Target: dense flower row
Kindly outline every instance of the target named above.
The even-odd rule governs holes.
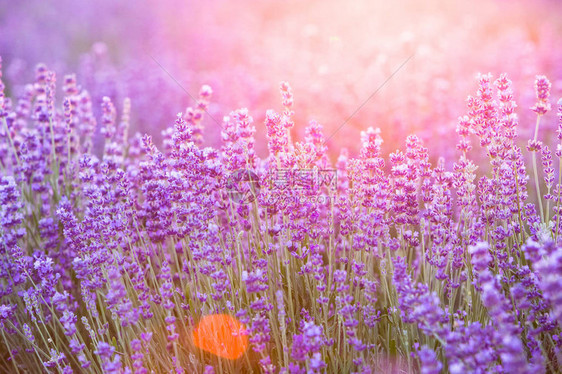
[[[321,124],[310,122],[304,140],[293,139],[293,93],[287,82],[281,85],[284,111],[266,113],[269,156],[263,160],[255,154],[254,124],[246,109],[234,111],[222,121],[222,148],[202,147],[202,120],[213,94],[209,86],[202,87],[197,104],[178,116],[159,150],[148,136],[128,136],[131,103],[126,99],[120,112],[109,98],[102,100],[102,121],[97,125],[90,96],[70,74],[62,80],[64,99],[55,100],[56,74],[40,64],[34,81],[19,98],[6,98],[0,85],[0,226],[0,368],[1,372],[151,373],[170,372],[359,373],[407,371],[465,373],[469,372],[542,373],[560,371],[562,356],[562,248],[559,244],[562,174],[554,169],[562,156],[562,103],[558,105],[559,137],[554,154],[540,139],[540,119],[552,106],[549,100],[550,83],[544,76],[537,76],[536,130],[525,151],[518,146],[518,117],[509,78],[481,75],[477,94],[468,100],[468,114],[459,118],[457,158],[449,171],[443,159],[432,165],[427,150],[417,136],[408,136],[405,147],[383,158],[381,131],[370,128],[361,134],[361,152],[354,158],[343,149],[335,164],[329,159]],[[196,348],[190,334],[202,316],[227,313],[245,324],[250,348],[241,358],[231,361]],[[488,156],[490,164],[479,167],[468,157],[474,145]],[[100,156],[91,152],[97,126],[105,142]],[[528,165],[523,156],[530,152],[535,185],[529,185]]]

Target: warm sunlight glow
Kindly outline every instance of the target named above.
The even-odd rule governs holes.
[[[245,326],[240,322],[231,316],[223,314],[216,314],[203,317],[192,334],[194,345],[204,351],[207,351],[220,357],[234,360],[239,358],[246,352],[248,345],[248,338],[245,332]]]

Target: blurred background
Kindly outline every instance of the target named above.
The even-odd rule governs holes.
[[[44,62],[62,78],[63,74],[76,73],[80,84],[91,92],[98,111],[102,96],[111,96],[119,109],[125,97],[132,98],[133,130],[150,133],[158,141],[162,130],[172,125],[176,114],[194,103],[201,85],[209,84],[215,92],[205,122],[207,144],[216,146],[220,141],[220,122],[231,110],[248,107],[257,127],[258,155],[266,155],[264,118],[266,109],[282,110],[279,83],[287,80],[293,88],[295,117],[294,137],[302,139],[309,120],[314,119],[324,126],[330,149],[334,158],[342,147],[348,147],[354,155],[359,148],[359,132],[370,126],[381,128],[385,153],[403,146],[407,134],[416,133],[429,145],[432,156],[454,157],[455,129],[458,117],[466,113],[466,98],[477,91],[477,73],[508,73],[514,84],[521,124],[520,133],[526,139],[534,128],[534,113],[528,109],[535,101],[533,83],[535,74],[546,74],[553,84],[551,102],[555,103],[562,94],[562,5],[559,1],[458,0],[394,1],[364,0],[159,0],[118,1],[36,0],[18,1],[0,0],[0,52],[8,94],[17,97],[25,84],[33,80],[35,63]],[[337,129],[411,56],[410,60],[336,133]],[[542,123],[546,133],[556,129],[554,110]]]

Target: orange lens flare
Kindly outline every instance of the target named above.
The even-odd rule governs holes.
[[[202,350],[223,358],[234,360],[240,358],[248,348],[248,338],[245,332],[245,325],[229,315],[223,314],[216,314],[203,317],[191,335],[195,346]]]

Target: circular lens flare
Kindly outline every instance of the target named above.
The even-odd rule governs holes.
[[[229,315],[223,314],[214,314],[212,315],[204,316],[194,330],[192,334],[193,341],[195,346],[202,350],[223,358],[234,360],[239,358],[246,352],[248,345],[248,338],[245,332],[245,325]]]

